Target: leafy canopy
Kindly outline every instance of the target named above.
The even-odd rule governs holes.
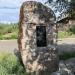
[[[53,8],[52,9],[56,15],[57,19],[58,20],[68,16],[73,17],[75,17],[75,0],[48,0],[44,3],[49,6],[51,7],[49,8]]]

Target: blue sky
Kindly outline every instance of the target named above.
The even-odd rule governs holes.
[[[0,0],[0,22],[18,22],[19,20],[19,13],[20,7],[24,1],[30,1],[28,0]],[[43,3],[47,0],[34,0],[32,1],[37,1]]]
[[[19,6],[23,3],[22,2],[26,1],[30,1],[28,0],[0,0],[0,7],[21,7]],[[47,0],[32,0],[35,1],[42,2],[42,3],[46,1]]]

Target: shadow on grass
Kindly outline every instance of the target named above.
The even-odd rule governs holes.
[[[75,34],[75,25],[74,25],[67,31],[70,32],[73,34]]]
[[[60,44],[62,45],[58,45],[58,49],[59,55],[60,60],[64,60],[72,58],[75,58],[75,45],[73,44]]]

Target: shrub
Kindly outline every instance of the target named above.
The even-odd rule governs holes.
[[[18,24],[8,24],[10,25],[6,24],[0,24],[0,40],[13,39],[17,39],[18,31]]]
[[[66,38],[72,34],[66,31],[59,31],[58,34],[58,38]]]
[[[0,53],[0,75],[26,75],[26,73],[23,67],[16,56],[14,54],[8,53]]]
[[[73,34],[75,34],[75,25],[74,25],[67,31],[70,32]]]

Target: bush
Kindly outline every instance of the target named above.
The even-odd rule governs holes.
[[[6,53],[0,53],[0,75],[26,75],[26,73],[23,67],[18,59],[14,54]]]
[[[26,73],[24,68],[22,64],[21,64],[19,59],[12,53],[6,53],[2,52],[1,54],[0,52],[0,75],[27,75],[27,73]],[[60,55],[59,56],[60,60],[65,60],[75,57],[75,52],[71,52],[73,53],[64,53]]]
[[[70,32],[73,34],[75,34],[75,25],[74,25],[67,31]]]
[[[11,25],[5,24],[0,24],[0,40],[13,39],[17,39],[18,31],[18,24],[9,24]]]
[[[63,31],[59,31],[58,34],[58,38],[66,38],[70,36],[71,36],[71,32]]]

